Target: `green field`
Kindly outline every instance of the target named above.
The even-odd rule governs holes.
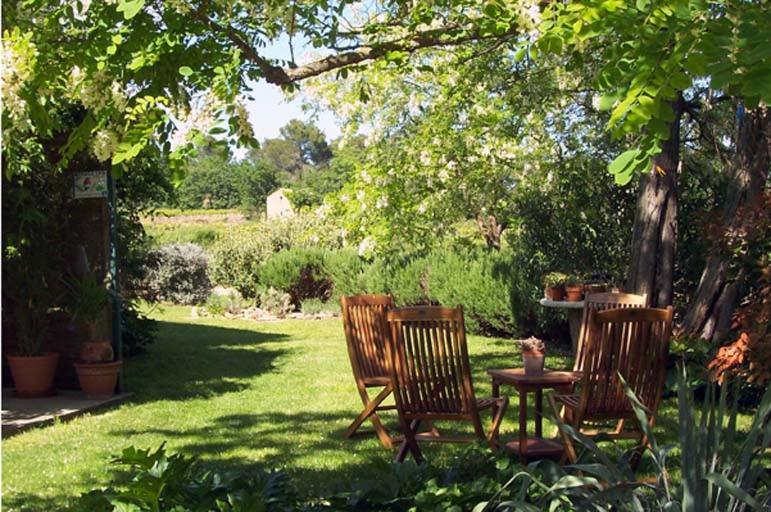
[[[126,361],[126,385],[135,395],[133,401],[111,410],[18,435],[3,442],[3,510],[54,510],[64,507],[82,492],[105,484],[112,476],[109,458],[127,446],[156,447],[166,440],[170,449],[201,457],[209,464],[243,470],[258,468],[286,468],[302,491],[310,493],[344,489],[350,479],[372,479],[387,470],[391,455],[370,435],[351,441],[343,440],[342,433],[361,407],[352,379],[340,320],[297,320],[263,323],[221,319],[190,319],[190,308],[172,306],[154,314],[161,321],[158,341],[147,354]],[[478,396],[489,396],[490,384],[484,369],[521,365],[520,356],[512,341],[471,336],[468,341]],[[673,441],[677,431],[677,411],[672,399],[665,402],[657,431],[666,431],[659,441]],[[455,446],[439,445],[425,449],[429,461],[444,464],[459,449]],[[517,400],[514,396],[502,428],[504,438],[515,435]],[[569,358],[550,355],[546,364],[555,368],[569,365]]]
[[[126,361],[126,386],[136,395],[133,402],[103,413],[81,417],[70,422],[25,433],[3,442],[3,502],[5,510],[44,510],[58,508],[82,492],[106,482],[110,476],[109,457],[127,446],[154,447],[167,440],[169,448],[201,456],[207,461],[236,468],[287,468],[300,485],[311,490],[329,489],[354,476],[365,478],[385,470],[392,456],[372,436],[346,442],[341,435],[361,405],[353,383],[340,320],[254,322],[217,319],[190,320],[188,307],[169,307],[156,316],[162,321],[158,340],[148,354]],[[479,393],[490,394],[489,380],[483,375],[486,367],[516,365],[520,359],[511,341],[471,337],[469,343]],[[450,453],[454,448],[440,447],[427,453],[436,460]],[[503,428],[510,433],[515,425],[510,418]]]

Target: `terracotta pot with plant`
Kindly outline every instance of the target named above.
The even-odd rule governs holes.
[[[611,281],[612,277],[609,272],[596,270],[591,272],[589,278],[584,281],[584,291],[585,295],[607,292],[609,288],[608,283]]]
[[[545,345],[543,341],[534,337],[521,340],[517,340],[522,350],[525,373],[527,375],[537,376],[543,374],[545,355]]]
[[[582,280],[579,276],[574,275],[569,278],[567,283],[565,287],[567,299],[567,301],[572,302],[576,302],[581,301],[583,297],[584,287]]]
[[[544,277],[545,294],[546,298],[555,301],[562,301],[565,297],[565,285],[568,279],[566,274],[558,272],[551,272]]]
[[[59,354],[54,352],[46,352],[44,348],[49,328],[49,311],[55,302],[54,293],[50,285],[54,280],[50,266],[43,251],[17,251],[10,255],[4,262],[6,266],[4,273],[4,295],[10,301],[6,304],[12,313],[16,333],[15,348],[7,357],[11,374],[14,384],[14,395],[24,398],[33,398],[55,394],[53,385]]]
[[[82,325],[84,337],[79,354],[79,361],[74,363],[75,368],[81,388],[87,397],[93,399],[107,398],[113,395],[122,365],[122,360],[113,361],[114,355],[110,340],[106,337],[100,336],[100,320],[104,318],[105,309],[109,302],[109,293],[104,284],[99,282],[93,274],[90,273],[70,283],[71,297],[71,312],[74,320],[79,321]]]

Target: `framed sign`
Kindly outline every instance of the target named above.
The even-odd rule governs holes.
[[[73,198],[77,199],[90,198],[108,198],[108,188],[107,171],[101,170],[97,171],[75,172],[73,178]]]

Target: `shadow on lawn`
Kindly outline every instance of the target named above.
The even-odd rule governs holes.
[[[52,497],[42,497],[37,495],[20,493],[14,493],[3,496],[3,510],[16,512],[17,511],[29,512],[56,511],[65,510],[67,506],[66,498],[60,496]]]
[[[350,440],[344,439],[343,432],[352,418],[351,411],[338,411],[289,413],[279,412],[251,413],[224,415],[213,419],[206,425],[200,428],[181,431],[163,428],[153,428],[137,430],[118,430],[110,433],[116,437],[129,438],[134,435],[152,433],[169,440],[175,452],[201,457],[206,465],[216,468],[244,472],[285,468],[292,476],[293,482],[313,491],[346,489],[346,481],[373,478],[386,472],[393,454],[382,447],[373,434],[358,436]],[[345,460],[326,468],[308,458],[320,460],[339,458],[341,452],[345,452]],[[235,455],[231,452],[245,448],[259,452],[252,455]],[[391,427],[396,428],[395,414],[382,419]]]
[[[249,387],[249,379],[257,375],[275,370],[277,359],[287,352],[282,349],[269,348],[271,343],[284,340],[287,336],[283,334],[182,323],[159,322],[158,343],[151,347],[148,353],[127,360],[125,374],[126,389],[136,394],[135,402],[144,402],[158,400],[180,400],[192,398],[210,397],[225,393],[239,391]]]

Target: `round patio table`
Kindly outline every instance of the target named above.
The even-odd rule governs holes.
[[[572,346],[574,354],[576,353],[578,341],[580,333],[584,305],[584,301],[556,301],[546,298],[542,298],[539,302],[543,307],[565,309],[567,313]]]
[[[540,458],[555,457],[561,455],[564,449],[560,442],[548,439],[542,438],[543,398],[543,389],[549,388],[564,392],[569,392],[573,385],[581,379],[583,373],[570,371],[556,371],[547,369],[540,375],[528,375],[523,368],[510,368],[506,369],[488,369],[487,373],[492,379],[492,395],[496,398],[500,396],[500,385],[506,385],[513,386],[519,393],[519,438],[506,444],[507,448],[519,454],[520,460],[523,464],[527,462],[528,456],[532,458]],[[527,395],[530,391],[535,394],[535,435],[528,437],[527,432]]]

